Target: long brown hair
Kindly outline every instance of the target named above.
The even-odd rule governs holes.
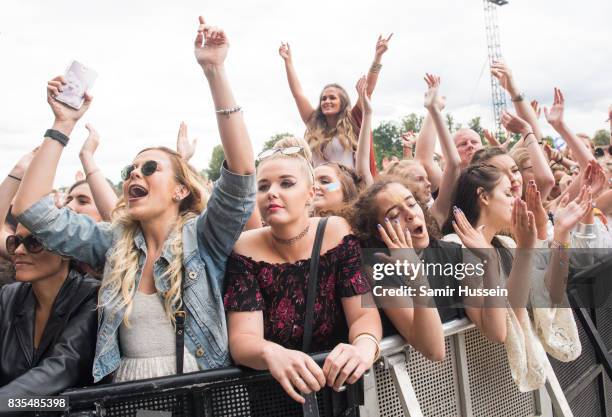
[[[307,124],[307,129],[304,136],[314,154],[323,159],[323,152],[325,148],[332,140],[336,135],[344,148],[356,151],[358,138],[357,139],[356,124],[351,113],[352,108],[350,99],[345,89],[336,83],[332,83],[325,86],[321,92],[318,105]],[[326,88],[335,88],[338,92],[341,103],[337,121],[335,126],[328,126],[326,118],[321,109],[321,97]]]

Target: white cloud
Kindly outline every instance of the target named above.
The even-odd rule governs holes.
[[[51,2],[4,0],[0,24],[0,53],[3,57],[0,75],[3,81],[0,117],[0,173],[6,173],[21,154],[37,145],[53,120],[44,98],[46,80],[62,72],[72,59],[77,59],[98,70],[99,76],[93,91],[95,100],[84,120],[96,125],[103,139],[96,157],[106,175],[116,181],[121,167],[130,162],[136,152],[147,145],[173,145],[180,120],[187,121],[191,134],[201,139],[194,163],[204,169],[213,146],[219,142],[213,110],[206,83],[192,55],[192,43],[198,15],[203,12],[209,21],[226,29],[232,43],[227,65],[237,100],[242,105],[256,151],[273,134],[287,130],[300,135],[304,129],[289,92],[282,62],[276,51],[281,40],[290,41],[303,87],[314,102],[323,84],[336,81],[345,86],[354,99],[354,83],[369,67],[377,34],[394,32],[374,99],[376,121],[394,119],[413,111],[422,113],[423,75],[426,71],[441,74],[449,110],[460,123],[481,115],[484,124],[491,125],[488,71],[481,74],[486,54],[482,0],[390,1],[321,1],[239,1],[206,4],[193,0],[172,3],[158,0],[87,2],[64,0]],[[608,104],[612,102],[612,61],[609,52],[611,4],[604,0],[579,3],[567,0],[513,1],[499,10],[502,49],[525,93],[545,104],[551,102],[553,86],[563,87],[568,102],[567,119],[575,130],[591,133],[606,126],[603,122]],[[64,154],[56,180],[57,185],[68,185],[79,167],[78,150],[87,132],[80,126]]]

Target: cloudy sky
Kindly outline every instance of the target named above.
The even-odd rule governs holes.
[[[3,0],[0,9],[0,76],[2,80],[0,112],[0,175],[7,173],[19,156],[37,145],[53,118],[45,100],[45,81],[63,72],[74,58],[95,69],[99,75],[92,93],[95,99],[63,155],[55,185],[69,185],[80,166],[77,154],[86,135],[83,122],[93,123],[103,140],[95,157],[107,176],[117,182],[120,168],[129,163],[138,150],[150,145],[174,146],[180,120],[187,122],[191,136],[200,138],[194,165],[206,168],[211,150],[219,141],[213,109],[206,82],[194,58],[192,49],[198,14],[203,14],[210,23],[225,28],[232,45],[226,64],[238,103],[242,106],[256,152],[272,134],[287,131],[302,135],[304,129],[287,86],[283,63],[277,52],[281,40],[290,41],[296,66],[305,91],[314,103],[323,84],[336,81],[346,87],[355,101],[354,83],[369,67],[378,33],[394,33],[374,97],[375,122],[397,119],[410,112],[423,113],[424,72],[441,74],[443,93],[448,99],[447,109],[463,124],[475,116],[482,116],[484,125],[492,126],[489,75],[483,70],[487,57],[482,0],[349,1],[345,0],[271,1],[217,1],[108,0],[104,2]],[[612,103],[611,2],[607,0],[574,1],[564,0],[512,0],[499,10],[502,50],[521,88],[531,97],[550,104],[554,85],[563,88],[568,103],[567,120],[575,130],[591,134],[605,126],[607,107]]]

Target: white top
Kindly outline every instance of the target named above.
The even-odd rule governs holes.
[[[170,319],[166,315],[162,300],[157,293],[145,294],[137,290],[132,305],[132,310],[129,317],[129,327],[122,323],[119,330],[119,337],[122,354],[121,362],[114,376],[114,382],[128,381],[158,377],[176,374],[176,339],[174,327]],[[185,348],[183,369],[185,373],[199,370],[196,360]]]
[[[344,148],[338,137],[334,136],[334,137],[323,150],[323,159],[314,152],[313,153],[313,164],[315,168],[320,165],[330,162],[336,162],[354,170],[355,168],[354,151]]]
[[[527,392],[542,387],[552,369],[545,352],[561,361],[566,362],[576,359],[581,353],[581,344],[575,320],[571,308],[544,307],[532,308],[533,324],[526,314],[519,319],[511,306],[507,304],[506,324],[507,330],[505,345],[508,361],[513,379],[521,392]],[[550,298],[544,282],[544,278],[548,265],[548,256],[536,256],[535,264],[530,275],[531,283],[530,298],[531,304],[537,306],[550,305]],[[498,240],[507,248],[516,249],[516,243],[511,237],[497,235]],[[450,234],[443,237],[444,241],[457,243],[463,245],[458,235]],[[547,241],[538,241],[534,252],[538,255],[543,255],[537,248],[545,248]]]

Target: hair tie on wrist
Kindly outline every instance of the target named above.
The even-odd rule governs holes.
[[[8,177],[13,179],[17,181],[22,181],[22,179],[17,177],[10,174],[8,174]]]

